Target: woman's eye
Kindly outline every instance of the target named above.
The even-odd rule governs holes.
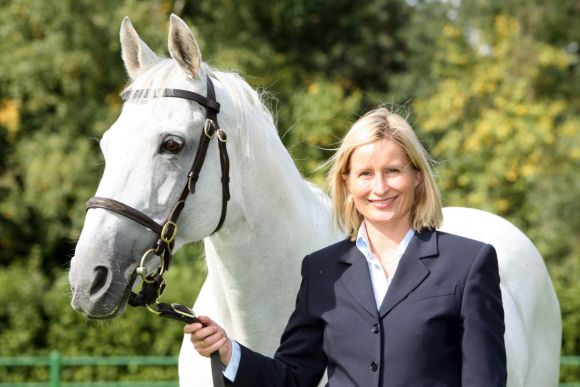
[[[182,139],[175,137],[167,137],[163,142],[162,147],[162,151],[166,152],[167,153],[172,153],[174,154],[179,152],[182,150],[184,143]]]

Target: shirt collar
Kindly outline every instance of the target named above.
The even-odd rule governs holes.
[[[368,262],[370,262],[377,259],[372,252],[368,238],[365,221],[363,221],[360,226],[357,235],[356,242],[356,246],[361,252],[365,257]],[[401,258],[413,237],[415,233],[413,229],[409,229],[406,234],[397,247],[396,253],[397,261]]]

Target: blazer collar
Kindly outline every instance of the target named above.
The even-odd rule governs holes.
[[[340,256],[339,260],[350,265],[344,272],[341,277],[341,282],[346,289],[357,302],[362,305],[365,310],[370,313],[373,318],[378,318],[378,313],[375,298],[368,266],[367,260],[357,247],[354,242],[349,242],[347,249]]]
[[[416,258],[423,258],[436,255],[438,254],[437,236],[435,230],[425,229],[422,232],[415,232],[413,237],[401,259],[412,252]],[[340,255],[339,259],[346,263],[352,264],[358,261],[360,257],[364,258],[363,254],[356,254],[356,252],[360,252],[356,247],[354,242],[350,242],[344,252]]]
[[[419,233],[415,233],[400,261],[396,272],[379,311],[377,311],[374,293],[366,259],[353,242],[348,243],[344,253],[340,255],[340,260],[350,266],[341,277],[341,281],[349,293],[374,317],[383,317],[388,313],[412,291],[429,275],[429,271],[420,259],[438,254],[436,231],[424,230]]]
[[[437,255],[438,251],[436,231],[430,230],[423,230],[422,232],[416,233],[400,260],[398,267],[381,306],[379,310],[379,314],[381,318],[387,314],[423,281],[429,275],[430,271],[420,259]]]

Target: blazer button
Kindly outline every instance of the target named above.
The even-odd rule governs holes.
[[[380,332],[380,328],[378,324],[374,324],[371,329],[371,332],[374,334],[378,334]]]
[[[376,372],[378,368],[378,366],[377,362],[374,361],[370,363],[370,368],[372,372]]]

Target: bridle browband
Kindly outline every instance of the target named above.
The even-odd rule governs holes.
[[[129,218],[154,232],[158,237],[153,247],[146,252],[141,259],[140,265],[136,270],[130,282],[129,287],[133,284],[137,274],[141,276],[143,283],[141,290],[138,294],[131,292],[128,303],[133,306],[145,306],[151,311],[160,316],[188,323],[198,321],[192,310],[182,305],[159,303],[159,299],[165,287],[165,282],[163,275],[169,268],[172,256],[172,251],[177,231],[177,220],[183,209],[188,196],[195,193],[196,184],[205,159],[210,142],[213,138],[217,137],[220,157],[222,194],[222,205],[220,218],[217,226],[212,234],[220,230],[226,218],[227,204],[230,198],[229,183],[229,158],[226,145],[227,137],[226,132],[219,127],[217,116],[220,110],[220,105],[217,101],[213,84],[209,76],[207,76],[207,96],[181,89],[150,89],[128,90],[121,95],[123,101],[134,99],[171,97],[195,101],[206,109],[206,118],[194,160],[179,198],[163,224],[158,223],[146,214],[112,198],[92,197],[86,204],[87,210],[93,208],[99,208],[108,210]],[[216,351],[212,356],[212,375],[215,386],[223,386],[223,380],[221,372],[221,363]],[[160,256],[161,266],[155,273],[147,273],[146,260],[153,255]],[[151,305],[155,305],[156,309],[152,309]]]

